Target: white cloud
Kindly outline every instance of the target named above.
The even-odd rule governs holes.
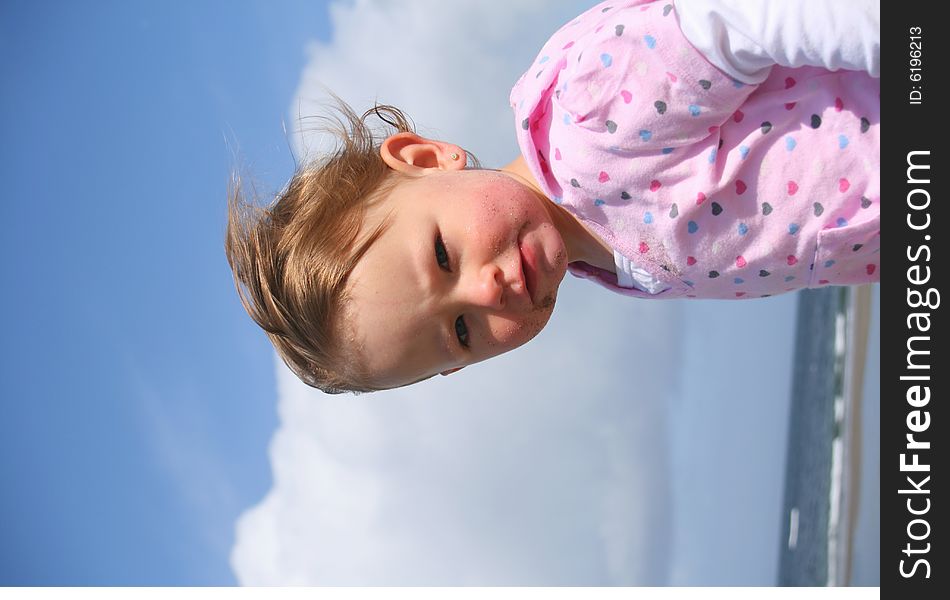
[[[447,2],[439,0],[418,0],[394,2],[359,0],[351,4],[331,6],[334,36],[332,43],[314,43],[307,49],[310,58],[290,110],[292,127],[297,127],[297,114],[304,118],[324,112],[318,104],[325,100],[324,85],[345,99],[357,110],[369,109],[376,100],[403,108],[415,121],[421,134],[457,142],[475,153],[486,165],[503,166],[517,156],[511,109],[507,100],[512,85],[533,60],[549,34],[591,5],[587,2],[553,2],[542,0],[505,1],[503,11],[497,2]],[[296,141],[298,157],[307,154],[303,149],[320,150],[320,141],[304,135]],[[313,129],[305,118],[302,127]]]

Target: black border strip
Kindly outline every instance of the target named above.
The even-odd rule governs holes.
[[[945,21],[936,15],[942,2],[882,2],[882,204],[881,371],[882,383],[881,424],[881,596],[899,598],[936,598],[950,570],[942,559],[945,553],[940,542],[943,501],[934,488],[944,480],[937,458],[947,417],[940,407],[947,394],[950,365],[946,357],[945,309],[940,302],[948,268],[945,247],[950,228],[941,206],[947,200],[946,183],[950,176],[946,147],[950,141],[939,133],[950,119],[950,86],[947,81],[950,58],[947,41],[950,34]],[[916,459],[920,470],[902,470],[901,462],[912,466]],[[913,434],[917,448],[908,449],[908,434]],[[907,173],[909,155],[916,168]]]

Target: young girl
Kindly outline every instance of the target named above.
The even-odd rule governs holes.
[[[510,93],[522,156],[502,170],[468,169],[468,156],[458,145],[417,136],[399,110],[382,106],[373,111],[398,130],[378,145],[363,120],[344,107],[350,132],[342,132],[343,149],[319,163],[302,169],[270,210],[248,216],[236,190],[232,196],[227,252],[245,308],[270,336],[285,362],[304,382],[328,392],[383,390],[451,372],[514,348],[535,336],[548,321],[565,271],[590,279],[614,291],[642,298],[757,298],[806,287],[879,281],[879,105],[877,8],[873,3],[751,2],[680,0],[675,3],[631,0],[599,4],[555,33]]]

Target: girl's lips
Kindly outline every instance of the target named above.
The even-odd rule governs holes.
[[[536,258],[532,249],[522,239],[519,243],[519,248],[521,255],[521,264],[526,288],[533,306],[535,303],[535,293],[537,285],[537,277]]]

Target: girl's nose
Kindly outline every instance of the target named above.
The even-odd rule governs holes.
[[[475,306],[497,309],[503,308],[504,286],[504,273],[496,264],[488,263],[483,266],[467,281],[463,290],[464,301]]]

